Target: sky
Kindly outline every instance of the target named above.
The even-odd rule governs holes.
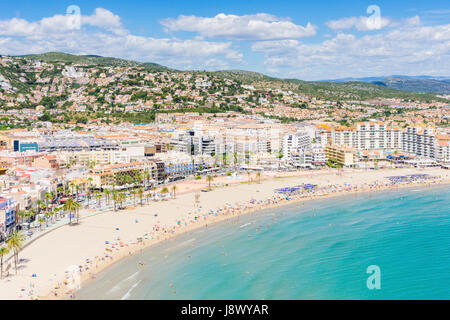
[[[158,1],[98,1],[94,0],[48,1],[2,0],[0,14],[0,55],[19,55],[59,51],[74,54],[90,54],[128,59],[145,62],[152,62],[180,70],[217,70],[240,69],[259,72],[275,77],[314,80],[397,75],[415,75],[450,76],[450,4],[448,0],[368,1],[343,0],[337,1],[267,0],[187,1],[172,0]]]

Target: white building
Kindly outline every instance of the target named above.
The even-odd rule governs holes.
[[[306,150],[310,148],[311,142],[311,138],[305,131],[299,131],[295,134],[288,134],[284,136],[283,141],[283,154],[285,158],[290,161],[293,153],[298,153]]]
[[[436,158],[436,143],[435,130],[431,127],[427,127],[425,128],[417,126],[419,127],[408,127],[403,134],[402,139],[403,151],[414,154],[418,156],[429,158]]]

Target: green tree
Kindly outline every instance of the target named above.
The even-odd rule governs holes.
[[[209,175],[206,177],[206,181],[208,182],[208,189],[211,190],[211,183],[212,183],[214,179],[213,176]]]
[[[15,231],[7,241],[7,245],[9,250],[13,252],[14,256],[15,270],[16,275],[17,273],[18,255],[23,246],[25,237],[22,231]]]
[[[177,198],[176,197],[177,186],[175,184],[172,188],[173,198]]]
[[[142,201],[144,197],[144,190],[143,188],[139,188],[137,191],[138,197],[139,197],[141,206],[143,205],[143,201]]]
[[[68,198],[63,207],[65,212],[69,213],[69,224],[72,224],[72,214],[77,212],[80,206],[81,205],[72,198]],[[78,222],[78,218],[77,216],[77,220]]]
[[[7,255],[10,251],[8,247],[3,246],[1,247],[0,248],[0,280],[3,279],[3,257]]]

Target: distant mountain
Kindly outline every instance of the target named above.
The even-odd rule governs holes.
[[[388,76],[367,77],[355,78],[352,77],[335,79],[326,80],[322,80],[320,81],[329,82],[345,82],[354,81],[369,82],[380,81],[384,80],[388,78],[392,78],[413,79],[424,79],[445,80],[450,80],[450,76],[434,76],[420,75],[416,76],[396,75],[392,75]]]
[[[370,82],[354,81],[343,82],[309,81],[305,81],[294,79],[286,79],[283,80],[298,85],[298,90],[303,93],[313,96],[318,96],[330,100],[365,100],[379,98],[390,98],[411,99],[421,101],[431,100],[436,99],[436,95],[432,93],[419,93],[400,90],[383,85],[378,85]]]
[[[438,77],[422,75],[417,76],[413,76],[393,75],[395,76],[381,77],[351,78],[346,78],[331,80],[327,81],[340,83],[351,82],[365,82],[388,87],[404,91],[422,93],[450,94],[450,77]]]
[[[27,55],[21,56],[25,58],[34,59],[50,63],[51,62],[61,62],[69,64],[83,64],[87,66],[141,66],[151,71],[161,72],[166,71],[177,71],[166,67],[165,67],[155,63],[145,63],[122,59],[117,58],[105,57],[94,55],[74,55],[65,53],[57,52],[50,52],[48,53],[39,54],[33,55]]]
[[[376,84],[383,85],[393,88],[405,91],[414,92],[436,93],[441,94],[450,94],[450,80],[421,79],[408,79],[396,77],[391,77],[380,81],[376,81]]]

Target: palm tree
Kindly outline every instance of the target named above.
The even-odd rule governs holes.
[[[77,224],[79,224],[79,218],[80,216],[79,211],[81,207],[81,205],[77,202],[75,201],[74,203],[75,211],[77,218]]]
[[[153,192],[152,196],[154,196],[155,192],[156,194],[157,187],[155,186],[154,185],[151,189],[152,193]]]
[[[18,254],[22,247],[23,247],[24,239],[24,235],[22,231],[15,231],[9,239],[8,238],[7,245],[9,250],[13,252],[14,256],[15,268],[15,273],[17,274]]]
[[[132,191],[130,192],[133,197],[133,205],[137,204],[136,203],[136,197],[137,193],[136,190],[132,189],[134,190],[130,190]]]
[[[10,251],[8,247],[3,246],[1,247],[0,248],[0,280],[3,279],[3,257],[7,255]]]
[[[72,222],[72,213],[76,212],[77,208],[76,204],[80,205],[72,198],[68,198],[65,204],[64,205],[64,211],[69,213],[69,224],[73,223]]]
[[[72,196],[74,194],[75,184],[76,183],[71,182],[70,181],[69,186],[72,190],[71,189]]]
[[[261,173],[259,172],[258,171],[256,175],[258,179],[258,183],[260,184],[261,182]]]
[[[54,220],[53,220],[55,223],[55,219],[56,220],[61,208],[57,207],[53,209],[53,212],[52,210]]]
[[[144,196],[144,190],[143,188],[139,188],[137,191],[138,196],[140,200],[141,206],[143,205],[142,201]]]
[[[136,184],[141,186],[144,185],[145,185],[145,174],[143,172],[137,171],[135,174],[135,180]]]
[[[109,203],[109,199],[111,194],[111,190],[107,189],[105,189],[104,192],[106,198],[107,206]]]
[[[77,202],[79,198],[79,194],[80,188],[79,184],[77,184],[75,185],[76,195],[76,200]]]
[[[143,185],[148,186],[149,184],[149,182],[151,178],[151,175],[149,171],[147,169],[144,173],[143,177],[147,183]]]
[[[120,193],[119,194],[119,199],[120,205],[123,209],[123,203],[126,199],[126,197],[124,193],[122,192]]]
[[[41,216],[38,220],[40,224],[40,230],[42,230],[43,224],[47,221],[43,218]]]
[[[19,216],[21,221],[20,224],[23,224],[23,221],[26,216],[27,216],[27,212],[23,210],[22,210],[18,212],[18,216]]]
[[[212,176],[210,175],[208,175],[206,179],[207,183],[208,181],[208,187],[210,191],[211,189],[211,182],[214,180]]]
[[[87,200],[87,205],[89,208],[89,204],[91,195],[92,188],[91,190],[92,186],[92,181],[93,181],[92,177],[90,177],[87,179],[88,183],[88,190],[87,195],[88,193]]]
[[[249,183],[250,181],[250,177],[251,175],[249,171],[247,171],[248,181]]]
[[[116,208],[116,203],[119,202],[120,198],[119,200],[119,193],[117,191],[113,191],[112,197],[114,204],[114,211],[118,210]]]
[[[97,202],[99,206],[100,207],[101,207],[101,203],[102,195],[100,192],[96,191],[95,190],[95,194]]]
[[[41,200],[37,200],[35,203],[37,209],[37,213],[39,214],[42,208],[42,207],[44,204]]]
[[[173,196],[173,198],[177,198],[176,197],[177,186],[175,184],[172,188]]]
[[[134,181],[132,177],[128,175],[124,176],[124,181],[128,186],[127,185],[127,190],[129,189],[129,185],[131,185]]]
[[[152,196],[152,193],[148,192],[150,193],[146,193],[146,196],[147,204]]]
[[[27,222],[30,222],[31,218],[35,216],[35,211],[32,209],[26,212]]]
[[[48,210],[49,204],[50,201],[53,200],[53,197],[51,193],[47,192],[44,194],[44,198],[46,202],[46,210]]]

